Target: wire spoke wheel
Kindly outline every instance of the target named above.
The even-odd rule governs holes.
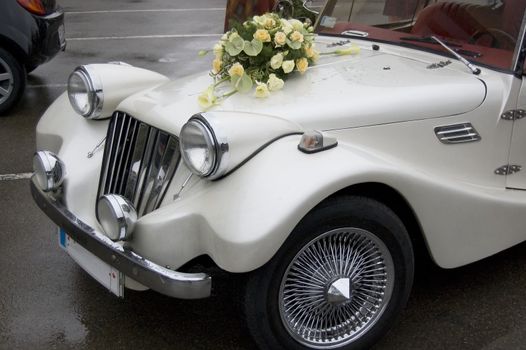
[[[385,310],[392,295],[395,275],[393,260],[389,251],[383,241],[369,231],[357,228],[340,228],[322,234],[305,245],[292,260],[282,278],[279,294],[279,308],[281,319],[288,333],[298,342],[309,348],[324,349],[339,347],[354,341],[376,324]]]

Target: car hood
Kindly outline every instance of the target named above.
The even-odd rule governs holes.
[[[273,93],[267,98],[255,98],[252,93],[232,95],[210,110],[263,115],[282,118],[294,123],[305,129],[330,130],[456,115],[468,112],[478,107],[484,100],[486,93],[485,84],[475,76],[460,69],[458,65],[436,68],[429,68],[431,62],[370,50],[362,49],[359,55],[354,56],[324,57],[303,75],[296,73],[287,80],[283,89]],[[183,124],[194,114],[202,111],[196,99],[213,81],[206,72],[173,81],[133,96],[124,101],[119,108],[152,125],[178,133]],[[223,93],[231,89],[227,85]],[[436,60],[438,56],[430,56]]]

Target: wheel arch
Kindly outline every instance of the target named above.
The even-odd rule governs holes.
[[[427,264],[431,261],[435,264],[426,241],[423,228],[415,212],[407,199],[396,189],[386,184],[378,182],[366,182],[350,185],[334,193],[322,201],[319,205],[335,197],[348,196],[359,196],[369,198],[377,201],[389,207],[400,219],[404,224],[411,239],[415,255],[416,266]]]
[[[0,34],[0,47],[8,51],[20,62],[24,65],[25,65],[28,59],[28,53],[19,45],[14,41],[4,35]]]

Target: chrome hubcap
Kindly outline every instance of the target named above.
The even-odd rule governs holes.
[[[330,304],[334,305],[338,305],[343,304],[351,300],[351,282],[350,278],[340,278],[335,281],[331,283],[327,291],[327,300]]]
[[[13,74],[10,68],[6,62],[0,57],[0,105],[7,100],[11,94],[13,90],[14,81],[13,80]]]
[[[391,255],[384,243],[376,236],[368,231],[356,228],[341,228],[324,233],[310,242],[293,258],[286,271],[281,282],[279,297],[280,316],[287,332],[298,342],[310,348],[317,349],[333,348],[351,343],[376,324],[388,304],[392,294],[394,279],[394,267]]]

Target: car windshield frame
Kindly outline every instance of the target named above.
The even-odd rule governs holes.
[[[472,63],[495,70],[522,76],[526,52],[526,0],[462,0],[458,1],[424,0],[328,0],[322,8],[314,26],[316,33],[320,35],[333,36],[354,40],[359,39],[411,48],[448,57],[454,57],[430,37],[435,35],[444,41],[458,53]],[[473,20],[473,14],[480,16],[487,14],[495,21],[500,20],[500,24],[504,26],[505,14],[512,12],[513,7],[506,9],[506,4],[510,5],[514,1],[521,1],[522,13],[514,13],[514,31],[517,31],[516,38],[500,29],[488,27],[480,35],[487,43],[467,42],[466,37],[472,28],[465,29],[464,38],[458,37],[449,37],[443,33],[435,32],[431,25],[425,25],[424,19],[432,18],[435,23],[440,23],[440,16],[452,16],[443,18],[451,21],[456,16],[462,18],[459,13],[470,11],[468,19]],[[385,12],[388,4],[396,3],[395,9],[399,10],[402,4],[408,2],[417,3],[413,11],[397,16]],[[362,9],[365,1],[371,1],[366,5],[375,4],[377,13],[368,9],[364,11],[367,15],[363,15],[358,11],[353,13],[356,4],[362,2]],[[475,17],[472,27],[481,26],[482,20],[490,21],[485,17]],[[379,5],[385,5],[383,13],[378,13]],[[493,10],[489,3],[501,4]],[[466,26],[463,21],[459,21],[459,25]],[[480,5],[485,2],[489,5]],[[447,28],[444,23],[442,28]]]

